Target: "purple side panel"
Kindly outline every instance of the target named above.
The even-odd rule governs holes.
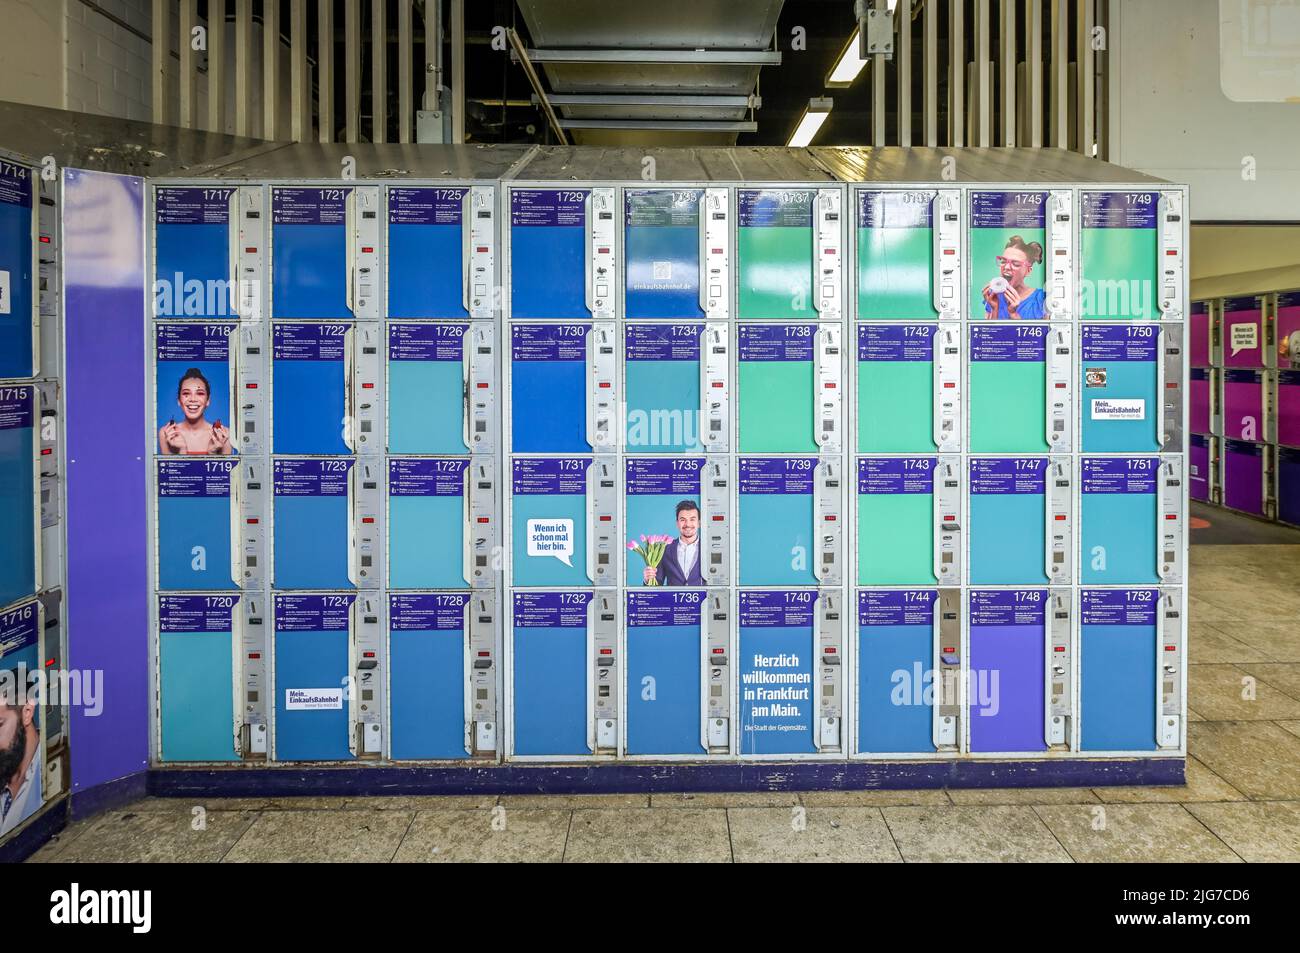
[[[1221,320],[1223,367],[1252,368],[1264,368],[1264,336],[1262,311],[1255,310],[1225,311]],[[1232,326],[1253,323],[1256,328],[1255,340],[1258,342],[1256,347],[1240,349],[1234,356],[1232,345]]]
[[[144,427],[146,409],[144,352],[146,290],[142,226],[143,182],[140,178],[69,169],[64,172],[64,210],[67,485],[67,584],[68,664],[71,669],[102,672],[102,711],[92,717],[84,706],[72,706],[70,731],[73,793],[145,770],[149,754],[149,576],[147,556],[147,490]]]
[[[981,626],[972,626],[970,636],[970,660],[969,711],[971,750],[977,752],[1045,751],[1045,687],[1044,630],[1040,625]]]
[[[1195,500],[1208,501],[1210,497],[1210,480],[1211,464],[1209,447],[1205,445],[1197,445],[1194,441],[1189,448],[1189,462],[1190,468],[1189,485],[1190,497]]]
[[[1189,380],[1189,425],[1192,433],[1203,434],[1211,434],[1211,382],[1207,380]]]
[[[1239,383],[1225,381],[1223,385],[1223,435],[1231,439],[1242,440],[1257,440],[1263,437],[1265,422],[1263,413],[1264,401],[1263,382]],[[1253,426],[1253,433],[1246,432],[1246,426]]]
[[[1278,520],[1294,525],[1300,525],[1300,450],[1280,448],[1278,452],[1277,468],[1278,480]]]
[[[1207,367],[1212,366],[1210,354],[1211,348],[1210,315],[1206,313],[1192,313],[1188,319],[1190,327],[1190,348],[1189,352],[1190,366],[1195,367]]]
[[[1280,382],[1278,388],[1278,396],[1276,409],[1277,417],[1277,443],[1287,446],[1300,447],[1300,383],[1292,384]]]
[[[1235,447],[1230,443],[1225,445],[1222,457],[1223,471],[1223,502],[1227,507],[1258,515],[1264,515],[1263,485],[1264,457]]]

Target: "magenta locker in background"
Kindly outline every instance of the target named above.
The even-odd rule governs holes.
[[[1204,302],[1193,302],[1189,318],[1190,336],[1189,358],[1191,367],[1209,367],[1213,365],[1211,354],[1211,324],[1208,304]]]
[[[1276,331],[1278,343],[1278,354],[1277,367],[1300,369],[1300,291],[1279,293],[1277,297],[1276,318]]]
[[[1266,452],[1265,445],[1225,439],[1222,457],[1223,502],[1225,506],[1254,515],[1266,516],[1264,491]]]
[[[1276,373],[1278,378],[1276,404],[1277,426],[1276,443],[1286,446],[1300,447],[1300,370],[1281,370]]]
[[[1259,299],[1255,296],[1242,296],[1224,299],[1222,315],[1220,321],[1222,349],[1222,365],[1226,367],[1247,368],[1261,368],[1265,367],[1265,333],[1263,311]]]
[[[1235,369],[1226,369],[1220,372],[1223,376],[1222,387],[1222,433],[1227,438],[1246,441],[1263,440],[1266,434],[1265,403],[1266,376],[1262,371]]]
[[[1211,474],[1212,470],[1211,451],[1211,438],[1197,434],[1192,434],[1189,439],[1189,491],[1191,499],[1209,502],[1211,495]]]
[[[1212,400],[1212,370],[1204,368],[1191,368],[1188,391],[1189,409],[1189,426],[1192,434],[1209,434],[1213,433],[1211,416]]]

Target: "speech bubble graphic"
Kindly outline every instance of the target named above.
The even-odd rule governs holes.
[[[1258,345],[1258,325],[1251,323],[1230,324],[1231,356],[1236,356],[1240,351],[1256,349]]]
[[[527,524],[527,556],[554,557],[571,568],[574,548],[574,521],[570,519],[528,519]]]

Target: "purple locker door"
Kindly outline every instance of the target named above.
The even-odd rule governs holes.
[[[1191,432],[1195,434],[1211,434],[1211,406],[1212,402],[1211,381],[1211,370],[1193,367],[1190,372],[1188,392],[1189,408],[1189,424]]]
[[[1222,426],[1224,436],[1233,440],[1254,441],[1264,439],[1266,424],[1264,416],[1265,398],[1265,380],[1262,372],[1250,370],[1226,369],[1221,372],[1223,376]]]
[[[1191,367],[1210,367],[1213,363],[1211,359],[1211,335],[1209,310],[1206,302],[1194,302],[1189,316],[1190,332],[1190,345],[1189,352]]]
[[[1277,487],[1278,519],[1288,524],[1300,526],[1300,449],[1288,448],[1279,448],[1277,464]]]
[[[1211,463],[1209,441],[1204,435],[1192,434],[1189,439],[1189,490],[1191,499],[1209,502],[1210,498],[1210,483]]]
[[[1278,372],[1278,384],[1276,410],[1277,418],[1277,443],[1287,446],[1300,447],[1300,370],[1284,370]]]
[[[971,752],[1046,751],[1045,730],[1045,647],[1046,613],[1049,594],[1046,590],[974,590],[970,592],[969,669],[967,694]]]
[[[1229,368],[1263,368],[1265,364],[1263,313],[1258,297],[1250,296],[1224,299],[1221,326],[1223,366]]]
[[[1300,292],[1287,292],[1277,295],[1276,324],[1276,331],[1278,342],[1278,367],[1300,369]]]
[[[1232,440],[1224,440],[1223,463],[1223,501],[1227,507],[1260,516],[1265,516],[1263,484],[1265,460],[1263,445]]]

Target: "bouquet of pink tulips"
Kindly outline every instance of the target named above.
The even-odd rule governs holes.
[[[667,544],[672,541],[672,537],[667,535],[653,535],[647,536],[642,533],[639,544],[635,541],[629,541],[627,545],[629,550],[641,556],[648,567],[657,568],[663,557]],[[649,586],[659,586],[657,577],[645,584]]]

